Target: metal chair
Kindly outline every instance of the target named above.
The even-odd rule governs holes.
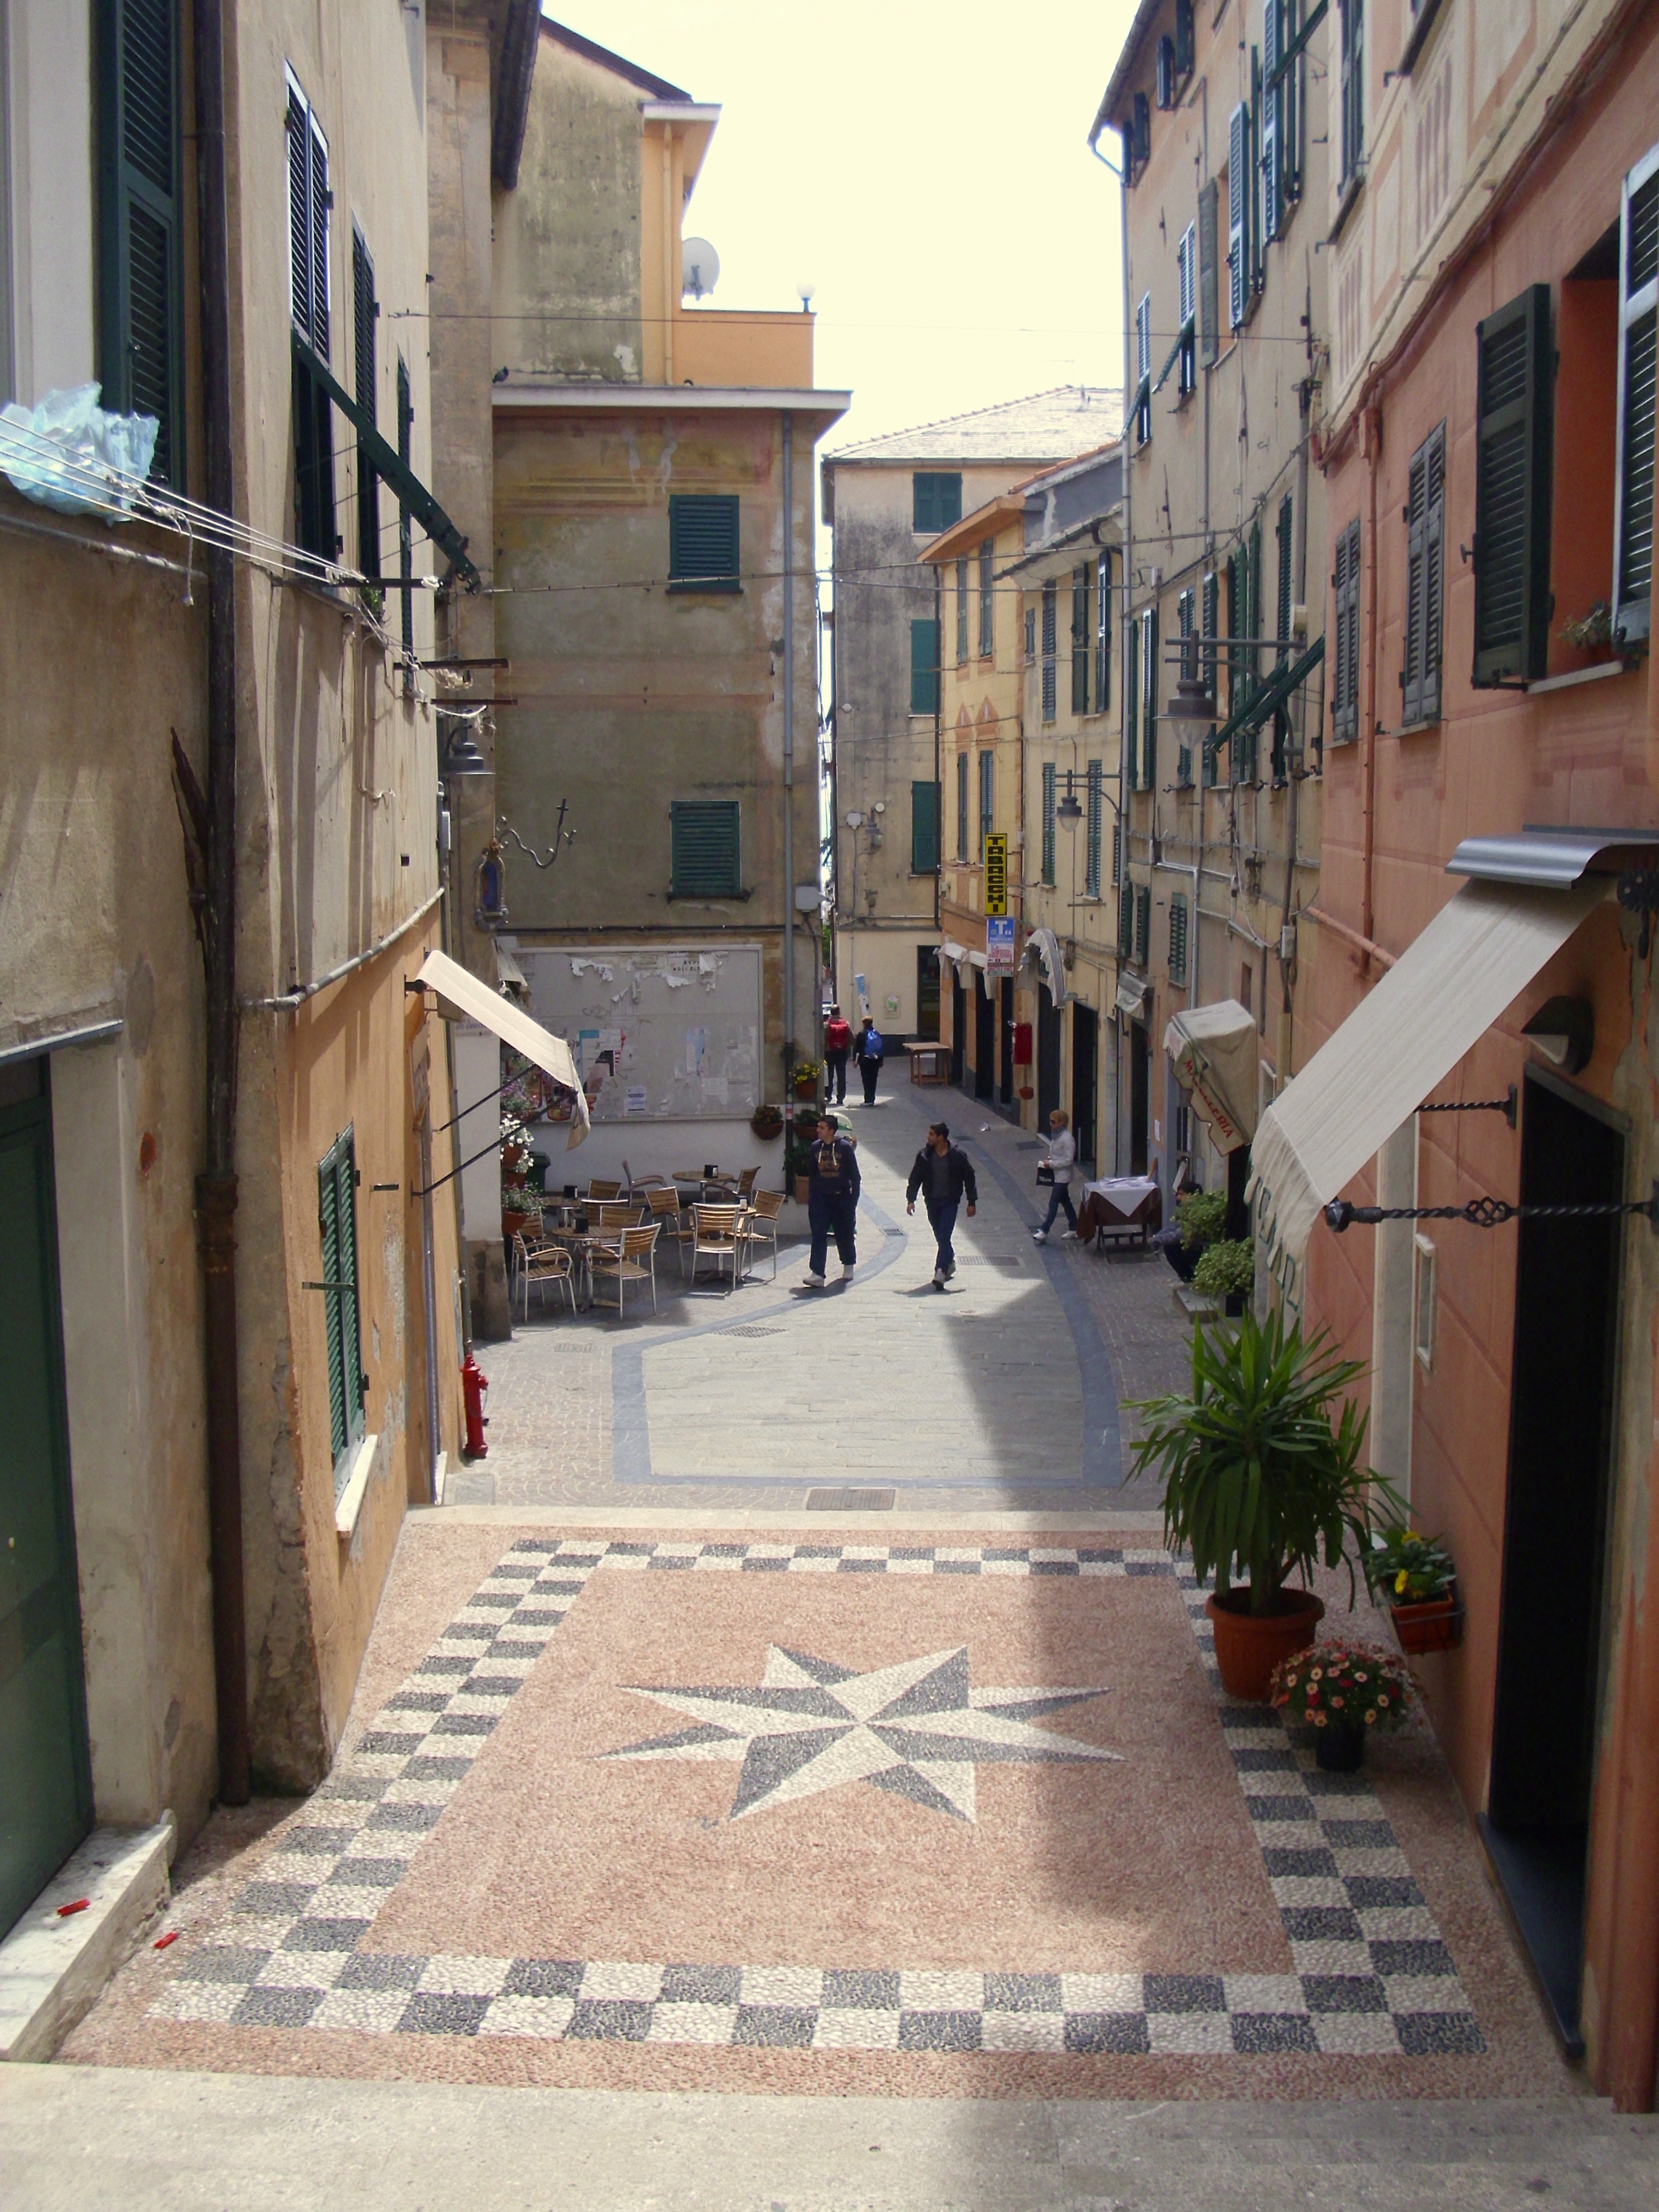
[[[657,1293],[654,1272],[654,1249],[660,1232],[660,1224],[655,1223],[647,1227],[634,1227],[625,1230],[617,1246],[599,1246],[590,1254],[590,1267],[596,1304],[599,1280],[603,1277],[616,1280],[617,1286],[619,1319],[625,1317],[625,1290],[628,1283],[650,1282],[653,1313],[657,1312]]]
[[[777,1224],[784,1200],[783,1194],[758,1190],[754,1194],[744,1224],[744,1241],[745,1244],[763,1239],[769,1242],[773,1258],[772,1279],[776,1279],[778,1264]]]
[[[750,1199],[758,1174],[758,1167],[751,1167],[742,1170],[738,1183],[737,1194],[740,1202],[747,1202]]]
[[[590,1182],[587,1196],[590,1202],[615,1200],[620,1198],[623,1188],[619,1182],[595,1180]]]
[[[729,1259],[732,1267],[732,1286],[734,1290],[743,1243],[743,1209],[735,1204],[723,1205],[697,1204],[690,1208],[693,1226],[691,1282],[695,1286],[698,1261],[705,1255],[715,1257],[717,1279],[721,1261]]]
[[[640,1225],[647,1218],[647,1208],[625,1201],[609,1201],[590,1206],[591,1227],[603,1234],[622,1229],[630,1229]]]
[[[684,1281],[685,1273],[684,1252],[690,1237],[690,1229],[682,1212],[677,1190],[672,1185],[659,1188],[653,1186],[647,1193],[649,1212],[674,1243]]]
[[[523,1237],[514,1237],[514,1279],[520,1293],[521,1316],[526,1326],[531,1288],[553,1284],[560,1285],[568,1299],[573,1316],[576,1310],[573,1263],[569,1252],[556,1244],[527,1244]]]

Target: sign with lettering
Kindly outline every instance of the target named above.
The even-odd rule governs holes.
[[[1006,916],[1007,912],[1007,875],[1008,837],[1006,832],[991,832],[984,836],[983,872],[984,910],[988,916]]]
[[[1015,918],[990,916],[987,920],[987,957],[986,969],[988,975],[1012,974],[1015,964]]]

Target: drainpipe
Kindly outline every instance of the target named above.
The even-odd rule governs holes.
[[[1120,828],[1120,912],[1121,885],[1129,880],[1129,821],[1127,762],[1121,740],[1129,661],[1129,639],[1133,628],[1133,543],[1132,507],[1132,465],[1127,422],[1121,424],[1120,436],[1122,555],[1123,566],[1120,604],[1121,634],[1120,653],[1120,782],[1118,818]],[[1098,128],[1088,142],[1090,150],[1119,184],[1121,309],[1123,332],[1123,398],[1135,388],[1131,378],[1131,280],[1127,171],[1127,133],[1119,132],[1123,167],[1116,167],[1098,149]],[[1124,1117],[1121,1084],[1123,1042],[1121,1019],[1114,1019],[1115,1060],[1114,1172],[1121,1172],[1121,1128]]]
[[[673,249],[677,233],[672,195],[674,130],[671,123],[664,127],[662,161],[662,182],[664,380],[666,386],[674,385],[673,319],[676,297],[674,288],[678,272],[673,266]]]
[[[781,417],[781,486],[784,543],[783,583],[783,721],[782,743],[783,820],[782,848],[785,898],[783,929],[783,1013],[785,1074],[786,1159],[793,1143],[793,1085],[788,1079],[795,1059],[794,951],[793,781],[794,648],[793,608],[794,525],[793,506],[793,413],[785,410]]]
[[[1299,765],[1305,762],[1307,741],[1305,691],[1291,708],[1296,749],[1290,764],[1285,872],[1280,936],[1280,957],[1284,1030],[1276,1052],[1280,1083],[1290,1080],[1293,1052],[1293,962],[1283,959],[1284,936],[1292,914],[1299,831]],[[1313,390],[1311,361],[1309,375],[1298,385],[1299,428],[1293,513],[1292,594],[1294,603],[1307,608],[1308,502],[1310,482],[1310,417]],[[1311,349],[1311,306],[1310,284],[1307,319]]]
[[[1380,585],[1377,529],[1377,478],[1382,434],[1382,417],[1380,407],[1370,403],[1364,411],[1364,450],[1368,472],[1367,496],[1370,548],[1366,668],[1361,736],[1362,885],[1360,935],[1368,940],[1375,937],[1374,888],[1376,752],[1377,687],[1377,627]]]
[[[238,1344],[234,1221],[238,1196],[235,1157],[238,1025],[235,983],[237,741],[234,568],[228,550],[208,549],[207,789],[208,836],[204,962],[206,975],[206,1168],[196,1182],[196,1210],[204,1286],[208,1488],[220,1801],[237,1806],[248,1802],[250,1764],[238,1386]],[[234,513],[229,297],[222,13],[216,0],[193,0],[202,354],[207,505],[222,513]]]

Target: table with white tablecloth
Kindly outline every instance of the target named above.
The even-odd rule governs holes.
[[[1158,1182],[1147,1176],[1106,1177],[1084,1183],[1079,1218],[1079,1234],[1103,1246],[1108,1238],[1132,1237],[1144,1243],[1161,1224],[1161,1195]]]

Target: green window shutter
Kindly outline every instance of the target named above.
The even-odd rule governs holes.
[[[1358,171],[1364,155],[1364,0],[1340,0],[1340,180],[1344,185]]]
[[[672,801],[670,809],[672,868],[671,895],[677,898],[722,898],[737,896],[741,893],[739,816],[738,801]]]
[[[1150,886],[1139,886],[1135,894],[1135,953],[1138,963],[1144,968],[1149,962],[1150,947],[1152,896]]]
[[[375,295],[373,263],[362,234],[353,228],[353,318],[355,397],[372,425],[376,416],[377,389],[376,330],[379,306]],[[379,480],[360,446],[357,465],[358,566],[366,577],[377,580],[380,574]]]
[[[1095,685],[1095,710],[1098,714],[1109,712],[1113,612],[1110,554],[1103,550],[1097,562],[1097,629]]]
[[[912,871],[928,873],[936,872],[939,865],[939,811],[940,787],[933,781],[915,781],[912,785]]]
[[[1089,614],[1089,569],[1085,564],[1073,571],[1073,594],[1071,668],[1071,711],[1075,714],[1086,714],[1089,708],[1089,672],[1090,653]]]
[[[969,860],[970,848],[969,819],[969,757],[965,750],[957,756],[957,860],[964,864]]]
[[[919,471],[913,473],[913,530],[918,534],[936,535],[961,520],[961,477],[959,472]]]
[[[1271,82],[1279,61],[1281,49],[1279,0],[1264,0],[1261,67],[1264,86],[1261,110],[1260,155],[1264,241],[1278,239],[1283,222],[1282,107],[1281,88]]]
[[[1123,708],[1123,749],[1127,783],[1130,789],[1139,788],[1139,623],[1133,620],[1127,624],[1127,658],[1122,689]]]
[[[1055,883],[1055,808],[1056,772],[1053,763],[1044,763],[1042,772],[1042,881],[1051,887]]]
[[[1358,735],[1358,666],[1359,588],[1360,524],[1357,517],[1338,535],[1334,575],[1332,628],[1334,637],[1331,686],[1332,736],[1334,744],[1354,742]]]
[[[736,592],[739,588],[739,499],[734,495],[670,495],[670,592]]]
[[[1413,454],[1408,470],[1407,605],[1401,689],[1402,720],[1407,724],[1438,720],[1440,710],[1440,665],[1443,613],[1444,425],[1441,424]]]
[[[345,1471],[337,1465],[349,1445],[362,1437],[365,1425],[361,1352],[360,1302],[356,1212],[355,1135],[348,1129],[319,1165],[319,1239],[328,1371],[331,1454],[337,1464],[337,1490]]]
[[[1171,896],[1170,913],[1169,971],[1171,982],[1184,984],[1187,977],[1188,903],[1184,896],[1176,894]]]
[[[1057,585],[1052,580],[1043,584],[1042,599],[1041,716],[1044,722],[1054,720],[1057,709]]]
[[[1198,209],[1198,359],[1200,367],[1212,367],[1219,350],[1218,234],[1218,185],[1212,178],[1200,189]]]
[[[939,625],[932,617],[910,622],[911,669],[909,711],[913,714],[933,715],[937,710],[939,701]]]
[[[1477,420],[1474,685],[1482,687],[1545,675],[1548,651],[1553,350],[1551,334],[1549,286],[1538,283],[1479,325],[1477,334]]]
[[[1655,149],[1626,175],[1621,216],[1615,537],[1612,615],[1615,639],[1630,642],[1650,635],[1652,567],[1652,510],[1655,455],[1656,373],[1659,368],[1659,149]]]
[[[1133,884],[1126,879],[1121,885],[1119,904],[1119,943],[1121,957],[1127,960],[1133,957],[1134,890]]]
[[[159,425],[150,477],[183,489],[185,481],[182,241],[176,0],[100,0],[97,15],[100,239],[99,362],[104,408],[154,417]]]
[[[1085,896],[1098,899],[1102,887],[1102,838],[1103,810],[1103,764],[1099,758],[1089,761],[1086,767],[1086,828]]]
[[[413,410],[411,382],[407,363],[400,351],[397,360],[395,380],[398,458],[406,468],[411,459]],[[405,580],[413,576],[413,539],[410,514],[408,506],[400,501],[398,521],[399,574]],[[414,655],[414,592],[405,589],[400,592],[402,641],[405,655]]]
[[[1158,617],[1156,607],[1146,608],[1140,617],[1139,667],[1141,697],[1140,788],[1149,790],[1157,787],[1157,720],[1158,707]]]
[[[1251,234],[1249,216],[1252,197],[1249,156],[1250,135],[1249,110],[1242,102],[1232,110],[1229,124],[1229,219],[1228,247],[1230,326],[1236,330],[1244,323],[1250,302]]]
[[[345,1447],[349,1432],[341,1322],[340,1260],[334,1157],[331,1152],[319,1168],[319,1219],[331,1422],[331,1451],[337,1461]]]
[[[960,556],[955,564],[955,599],[956,659],[958,665],[964,664],[969,657],[969,609],[970,563],[967,556]]]
[[[981,540],[979,550],[979,594],[978,653],[981,658],[993,657],[994,651],[994,548],[993,539]]]

